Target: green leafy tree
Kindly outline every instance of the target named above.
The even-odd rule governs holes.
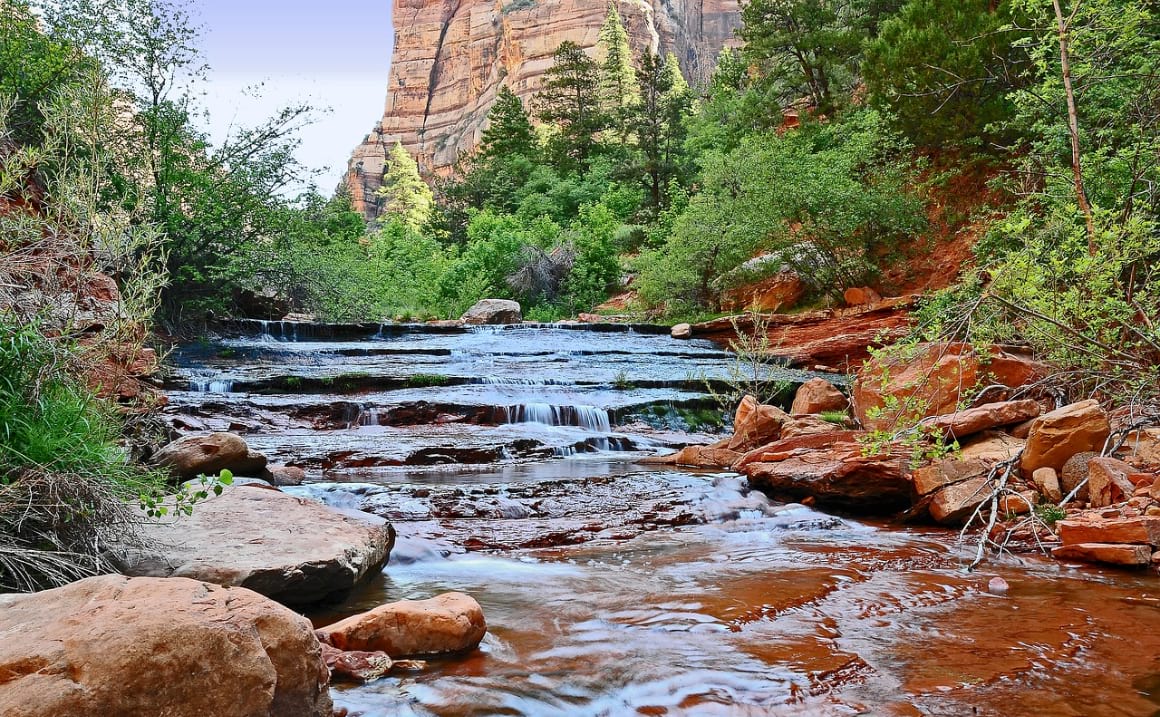
[[[598,145],[597,134],[608,126],[608,116],[602,111],[599,89],[599,74],[597,65],[580,47],[567,40],[559,46],[553,56],[553,66],[546,71],[544,85],[537,99],[538,117],[544,122],[553,123],[559,127],[559,134],[551,138],[549,149],[554,161],[559,168],[585,170]]]
[[[403,148],[401,143],[396,143],[388,153],[381,187],[378,191],[378,195],[381,199],[381,208],[384,215],[397,218],[406,226],[417,229],[425,224],[429,219],[433,203],[433,195],[430,188],[420,176],[417,163]]]

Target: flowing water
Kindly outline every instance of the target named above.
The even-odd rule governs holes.
[[[335,701],[358,715],[1160,715],[1160,582],[1145,574],[1064,565],[1033,557],[993,560],[982,573],[964,574],[954,534],[931,528],[903,528],[769,501],[732,474],[665,470],[638,464],[639,457],[715,437],[689,433],[690,415],[707,404],[703,380],[726,376],[730,358],[707,343],[677,342],[643,329],[586,331],[554,326],[462,331],[391,327],[270,324],[240,338],[180,350],[171,396],[174,418],[190,428],[231,428],[272,457],[306,467],[310,482],[291,492],[389,517],[400,536],[386,571],[343,604],[311,617],[319,624],[390,601],[458,590],[474,595],[484,607],[490,631],[478,651],[360,686],[336,685]],[[994,574],[1006,578],[1010,592],[992,596],[985,587]]]

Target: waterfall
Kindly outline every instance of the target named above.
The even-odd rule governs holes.
[[[191,377],[189,387],[190,392],[205,393],[228,393],[233,392],[233,379],[202,377]]]
[[[597,432],[611,432],[611,418],[606,410],[592,406],[562,406],[539,403],[533,403],[506,407],[502,408],[507,423],[535,423],[553,426],[574,426]]]

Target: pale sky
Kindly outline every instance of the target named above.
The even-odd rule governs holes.
[[[210,69],[206,100],[210,114],[210,135],[217,143],[231,124],[255,125],[282,106],[300,99],[331,110],[322,114],[317,122],[303,131],[299,160],[309,167],[329,170],[318,180],[319,190],[328,195],[340,180],[350,152],[382,117],[393,38],[390,0],[335,0],[307,2],[300,0],[190,0],[194,21],[205,27],[201,45]],[[246,87],[263,84],[261,100],[245,95]]]

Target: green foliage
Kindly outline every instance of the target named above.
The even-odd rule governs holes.
[[[848,115],[844,122],[825,125],[808,124],[799,131],[785,134],[757,133],[747,136],[739,148],[727,154],[712,153],[703,159],[702,190],[674,223],[672,236],[664,246],[641,257],[640,294],[645,303],[659,305],[680,296],[700,307],[719,308],[721,295],[737,279],[740,267],[757,254],[768,254],[771,265],[788,265],[823,291],[840,292],[844,287],[865,284],[873,270],[868,255],[880,247],[894,245],[922,226],[918,203],[906,190],[910,167],[905,145],[887,130],[881,116],[869,110]]]
[[[502,160],[518,156],[530,159],[536,158],[539,152],[538,141],[522,102],[506,85],[502,85],[498,91],[496,100],[488,114],[488,126],[483,133],[477,155],[478,159],[484,162]]]
[[[627,32],[614,3],[609,3],[607,15],[598,36],[596,60],[599,66],[599,92],[603,110],[611,118],[622,120],[632,105],[636,104],[639,95],[632,60],[632,53]],[[627,138],[627,130],[621,129],[622,142]]]
[[[1066,519],[1067,515],[1066,510],[1058,506],[1047,504],[1043,504],[1033,508],[1037,517],[1050,528],[1053,528],[1058,521]]]
[[[401,144],[397,142],[388,153],[381,187],[378,191],[383,216],[400,222],[405,226],[415,230],[421,227],[429,220],[434,197],[430,189],[420,176],[417,163],[403,148]]]
[[[447,376],[436,374],[416,374],[409,377],[407,381],[408,386],[414,388],[438,387],[447,385],[449,380]]]
[[[1021,72],[1026,68],[1026,53],[1017,46],[1024,34],[1012,27],[1011,1],[995,3],[990,0],[909,0],[896,15],[882,22],[878,36],[865,47],[866,60],[863,65],[869,91],[876,106],[893,111],[898,129],[919,146],[937,147],[971,140],[984,142],[997,140],[996,126],[1013,113],[1008,94],[1021,83]]]
[[[597,64],[576,44],[566,41],[559,46],[553,56],[553,65],[545,73],[543,88],[537,98],[538,116],[541,121],[554,124],[559,132],[549,140],[548,149],[556,165],[583,172],[587,168],[590,158],[598,149],[597,134],[608,126],[609,119],[603,109],[600,94],[600,72]]]

